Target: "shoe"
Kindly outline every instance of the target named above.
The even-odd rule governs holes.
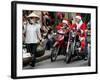
[[[89,58],[85,57],[84,60],[87,60]]]
[[[82,60],[82,57],[80,56],[78,56],[78,60]]]
[[[30,64],[32,67],[35,67],[35,61],[31,61]]]
[[[33,67],[35,67],[35,63],[33,63],[29,64]]]

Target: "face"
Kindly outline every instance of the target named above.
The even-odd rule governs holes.
[[[31,24],[37,23],[36,22],[36,18],[32,17],[31,16],[30,20],[29,20]]]
[[[66,26],[66,23],[63,23],[63,26]]]
[[[76,18],[75,17],[75,22],[79,23],[80,21],[80,19]]]
[[[67,27],[69,26],[65,23],[63,23],[64,28],[65,27]]]

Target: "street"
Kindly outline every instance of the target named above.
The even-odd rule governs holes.
[[[61,55],[60,55],[56,58],[58,59],[54,62],[51,62],[50,58],[47,59],[39,62],[37,63],[36,63],[35,67],[31,67],[30,65],[25,66],[23,69],[37,69],[50,68],[56,68],[69,67],[75,67],[88,66],[88,60],[84,61],[85,60],[77,60],[74,56],[73,59],[70,63],[66,64],[65,60],[64,62],[65,56]],[[46,56],[46,54],[50,54],[50,51],[46,51],[45,54]]]

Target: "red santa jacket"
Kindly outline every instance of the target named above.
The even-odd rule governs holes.
[[[82,23],[79,27],[79,29],[84,33],[80,34],[80,37],[85,37],[86,24],[84,23]],[[77,26],[78,25],[74,24],[70,27],[72,28],[70,29],[77,28]]]
[[[59,23],[56,27],[56,30],[58,30],[62,29],[63,25],[63,23]],[[69,30],[66,30],[66,32],[69,32],[71,28],[70,29],[71,26],[70,22],[69,24],[68,22]]]
[[[63,25],[64,24],[60,23],[56,26],[56,30],[60,30],[63,26]]]
[[[86,34],[85,36],[86,25],[87,24],[83,23],[79,26],[79,29],[84,33],[82,33],[79,35],[81,39],[81,48],[84,48],[85,46],[85,40]],[[71,29],[75,28],[76,27],[77,29],[77,25],[75,24],[74,23],[71,27]]]

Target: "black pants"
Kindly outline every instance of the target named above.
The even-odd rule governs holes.
[[[36,43],[32,43],[30,44],[26,44],[27,52],[31,53],[32,59],[32,63],[35,63],[36,59],[36,54],[37,44]]]

